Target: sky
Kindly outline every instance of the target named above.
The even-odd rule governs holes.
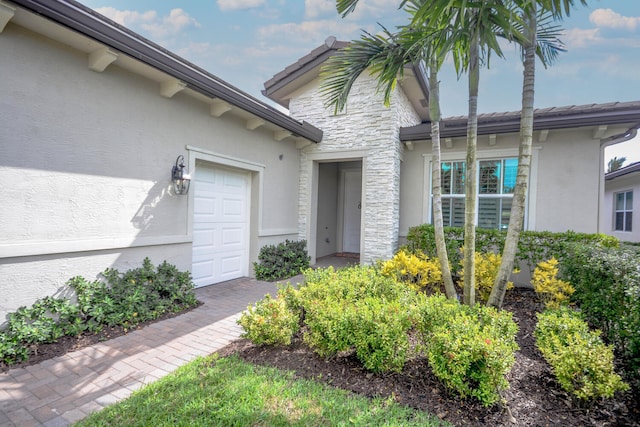
[[[400,0],[361,0],[354,13],[343,19],[335,10],[335,0],[80,0],[80,2],[201,67],[260,100],[273,105],[261,92],[264,82],[320,45],[330,36],[346,41],[358,39],[364,30],[375,33],[380,31],[380,24],[391,30],[407,23],[407,14],[397,8]],[[611,102],[640,101],[640,0],[589,0],[588,6],[577,6],[560,25],[564,28],[562,40],[567,50],[547,70],[537,63],[535,103],[536,108]],[[522,68],[516,48],[504,43],[505,59],[492,56],[489,66],[482,69],[478,107],[480,113],[518,111],[521,104]],[[440,73],[442,115],[446,117],[467,115],[467,87],[464,75],[459,81],[449,60]],[[611,156],[628,158],[625,164],[640,161],[640,135],[631,141],[606,149],[605,164]]]

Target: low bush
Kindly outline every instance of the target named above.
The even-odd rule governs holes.
[[[482,253],[476,252],[475,255],[475,269],[474,273],[475,279],[475,283],[476,299],[480,302],[485,302],[488,300],[500,267],[501,261],[502,260],[501,255],[491,252]],[[461,277],[459,282],[461,287],[464,287],[464,268],[461,263],[462,267],[460,273]],[[506,290],[511,290],[514,286],[513,282],[507,282]]]
[[[540,262],[533,273],[531,282],[534,289],[539,298],[544,302],[546,307],[550,309],[558,308],[562,305],[568,304],[570,296],[576,291],[568,282],[558,279],[558,262],[554,257],[547,261]]]
[[[620,376],[614,372],[613,357],[613,349],[602,342],[599,331],[591,331],[585,321],[573,310],[567,307],[557,310],[547,310],[542,313],[538,313],[538,321],[534,333],[537,345],[544,357],[551,366],[555,376],[563,389],[584,401],[589,401],[602,397],[611,398],[616,391],[622,391],[628,389],[628,385],[623,382]]]
[[[300,289],[305,313],[305,329],[304,340],[315,352],[324,357],[332,356],[339,352],[353,350],[366,368],[375,372],[398,371],[404,366],[407,357],[408,341],[407,333],[411,326],[410,316],[407,308],[416,296],[414,292],[391,278],[383,275],[374,267],[354,267],[336,271],[332,268],[308,271],[306,275],[306,285]]]
[[[561,275],[575,287],[576,291],[572,296],[572,300],[578,304],[589,324],[602,331],[605,341],[614,345],[627,377],[636,387],[640,386],[640,254],[634,250],[598,247],[579,245],[574,247],[573,256],[562,263]]]
[[[254,272],[258,280],[273,281],[289,278],[299,274],[309,268],[309,257],[307,253],[305,240],[297,241],[286,241],[277,245],[268,245],[261,248],[258,256],[259,262],[254,262]]]
[[[515,339],[518,329],[510,313],[476,305],[473,309],[459,304],[457,311],[451,310],[452,306],[447,303],[446,318],[440,319],[442,323],[436,324],[432,331],[426,331],[426,342],[427,356],[434,375],[443,381],[445,385],[464,397],[474,396],[485,406],[491,406],[501,399],[500,392],[509,386],[506,376],[515,362],[515,353],[519,348]]]
[[[166,312],[178,312],[197,304],[190,273],[180,271],[174,266],[165,262],[155,268],[147,257],[140,268],[130,270],[123,274],[114,269],[107,269],[103,274],[103,279],[91,282],[81,277],[74,277],[65,284],[76,292],[77,301],[73,303],[70,299],[47,297],[37,301],[30,307],[22,307],[8,316],[9,320],[5,329],[0,332],[0,359],[10,365],[25,360],[29,357],[29,345],[54,342],[62,336],[75,336],[85,331],[98,332],[103,325],[114,326],[123,326],[126,330],[142,322],[154,319]]]
[[[396,253],[392,259],[380,263],[380,268],[383,275],[392,277],[399,281],[407,284],[417,290],[439,291],[442,281],[442,274],[438,258],[430,258],[420,251],[416,251],[412,253],[402,249]]]
[[[300,316],[288,307],[285,298],[279,296],[274,299],[268,293],[264,298],[253,305],[249,306],[246,311],[242,313],[238,323],[246,332],[242,335],[255,343],[261,345],[287,345],[291,344],[292,336],[298,331]]]

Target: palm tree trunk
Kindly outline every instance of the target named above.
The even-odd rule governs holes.
[[[489,298],[486,304],[498,308],[502,306],[508,280],[513,268],[519,240],[520,232],[523,226],[525,207],[528,190],[532,149],[534,109],[535,54],[537,42],[536,38],[537,24],[536,5],[534,1],[531,6],[525,13],[525,29],[526,43],[524,51],[524,68],[519,152],[518,169],[508,229],[500,267]]]
[[[429,107],[431,123],[432,155],[432,181],[433,203],[433,219],[437,254],[439,260],[445,287],[445,292],[448,298],[453,299],[457,299],[457,294],[453,282],[448,257],[444,234],[441,191],[441,155],[439,122],[441,117],[439,95],[439,85],[437,73],[438,65],[435,59],[429,64]]]
[[[475,303],[475,227],[477,186],[476,167],[477,127],[477,104],[479,85],[479,35],[477,30],[473,33],[470,45],[469,68],[469,110],[467,128],[467,147],[465,181],[465,225],[463,265],[464,269],[464,289],[463,302],[472,307]]]

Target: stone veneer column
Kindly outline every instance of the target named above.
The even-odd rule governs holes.
[[[315,81],[307,86],[308,90],[302,92],[290,101],[291,116],[299,120],[306,120],[324,131],[323,142],[301,149],[299,205],[299,221],[298,226],[300,238],[306,238],[306,232],[310,218],[309,193],[311,189],[312,160],[309,155],[347,151],[363,151],[367,153],[363,161],[363,178],[365,189],[363,196],[363,222],[364,244],[361,248],[361,263],[368,264],[379,259],[389,259],[397,248],[399,224],[400,166],[403,147],[399,139],[399,127],[418,124],[420,120],[401,89],[396,89],[390,107],[384,106],[381,94],[376,94],[376,80],[369,76],[361,76],[353,86],[349,99],[346,113],[335,115],[323,107],[323,100],[318,90],[319,82]]]

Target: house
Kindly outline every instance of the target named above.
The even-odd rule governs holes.
[[[605,175],[604,224],[603,232],[616,237],[621,241],[632,242],[640,242],[640,223],[638,223],[638,211],[640,192],[640,162],[636,162]],[[634,192],[636,200],[634,202]]]
[[[264,95],[291,111],[288,116],[73,0],[0,0],[0,127],[0,178],[4,184],[0,206],[0,323],[7,313],[44,296],[56,294],[68,278],[79,275],[92,279],[107,267],[123,270],[139,266],[145,256],[157,264],[165,260],[192,274],[197,287],[252,274],[252,267],[261,247],[291,239],[306,239],[312,262],[322,256],[340,252],[360,254],[361,264],[392,256],[411,226],[431,220],[428,90],[421,67],[409,67],[393,95],[390,108],[384,106],[371,76],[362,76],[354,87],[345,113],[336,114],[325,109],[318,93],[320,65],[345,44],[333,38],[266,82]],[[640,101],[539,110],[536,114],[534,151],[525,229],[594,232],[602,230],[604,198],[603,146],[622,141],[640,122]],[[484,227],[503,228],[508,218],[517,151],[519,113],[482,114],[479,119],[479,156],[480,183],[478,224]],[[464,178],[465,118],[448,118],[442,123],[447,223],[459,225],[463,196],[458,188]],[[179,195],[172,181],[174,169],[191,174],[190,189]]]

